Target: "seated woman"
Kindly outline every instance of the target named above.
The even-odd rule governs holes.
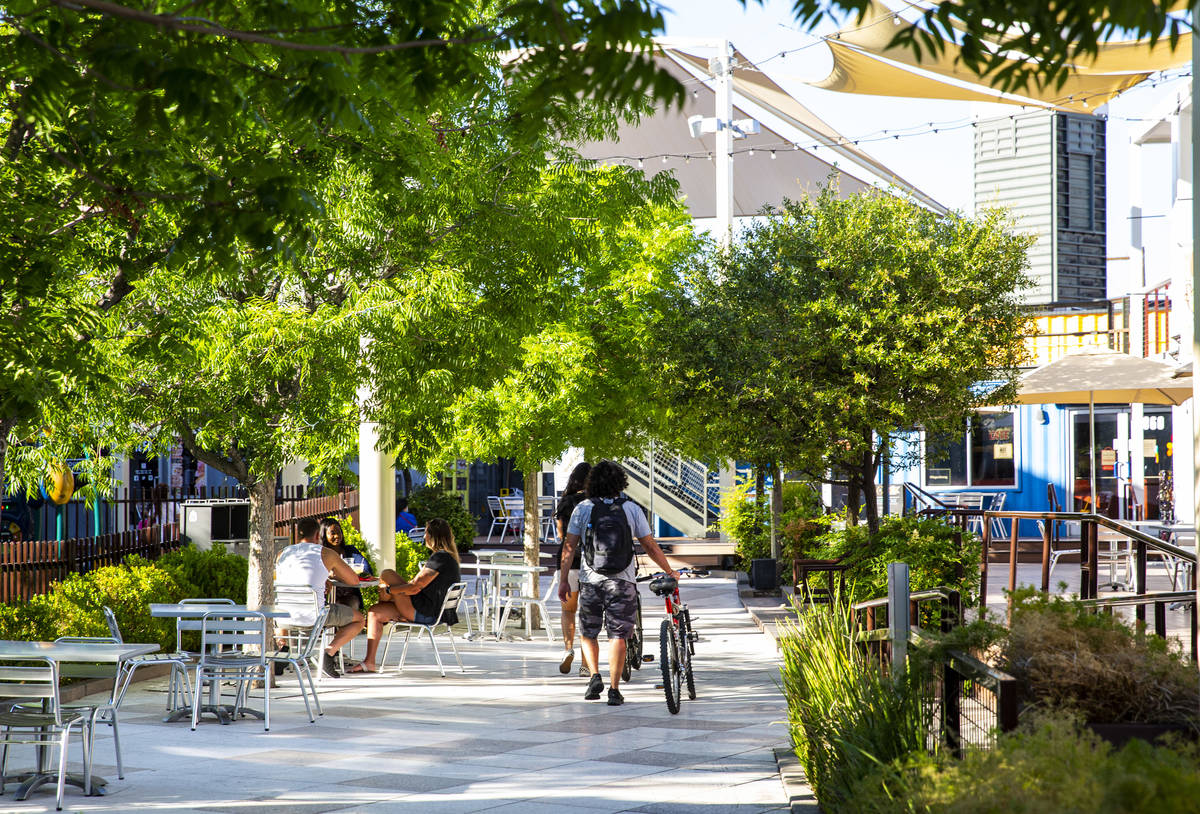
[[[328,517],[320,520],[320,543],[324,546],[332,549],[339,558],[352,560],[352,567],[359,575],[374,576],[370,563],[356,547],[345,542],[344,532],[340,523],[336,518]],[[362,611],[364,606],[361,590],[357,587],[336,587],[334,602],[340,605],[345,605],[357,611]]]
[[[393,569],[386,569],[380,574],[379,601],[368,610],[367,617],[368,642],[365,657],[361,663],[350,669],[348,673],[373,673],[377,671],[375,656],[382,638],[383,627],[387,622],[404,621],[427,625],[435,623],[448,589],[460,580],[460,561],[452,530],[446,519],[434,518],[429,521],[426,528],[425,544],[433,552],[411,582],[404,582]]]

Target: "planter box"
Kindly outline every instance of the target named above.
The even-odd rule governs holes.
[[[1183,725],[1175,724],[1108,723],[1087,723],[1087,728],[1115,747],[1119,748],[1132,739],[1138,739],[1153,743],[1158,739],[1168,734],[1174,733],[1180,735],[1189,740],[1197,740],[1197,732]]]

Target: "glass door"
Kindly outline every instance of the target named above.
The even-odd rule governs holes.
[[[1127,438],[1122,444],[1119,416],[1125,414],[1124,428],[1128,428],[1128,408],[1096,406],[1095,411],[1095,450],[1097,499],[1093,501],[1090,494],[1091,458],[1089,451],[1089,413],[1086,408],[1072,412],[1072,461],[1073,503],[1076,511],[1096,512],[1115,519],[1120,515],[1120,469],[1119,451],[1128,450]]]

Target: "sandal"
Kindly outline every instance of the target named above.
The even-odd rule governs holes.
[[[346,674],[374,674],[379,672],[378,669],[374,669],[366,668],[363,663],[360,662],[346,670]]]

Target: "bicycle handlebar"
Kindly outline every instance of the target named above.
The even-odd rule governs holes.
[[[686,568],[677,569],[677,573],[682,577],[694,577],[707,576],[708,572],[706,570],[690,568]],[[649,581],[661,576],[665,576],[666,572],[658,571],[659,572],[635,577],[637,582],[644,582]]]

